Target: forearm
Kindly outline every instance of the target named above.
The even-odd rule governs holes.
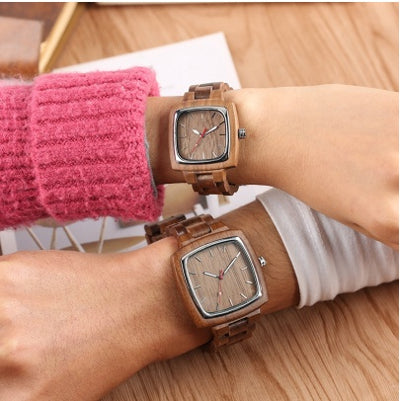
[[[389,245],[396,247],[398,239],[398,93],[368,88],[340,85],[323,85],[325,86],[260,89],[244,89],[226,92],[226,98],[234,102],[237,107],[240,126],[246,128],[247,138],[240,143],[238,168],[228,170],[229,181],[239,185],[252,184],[270,185],[283,190],[303,201],[315,209]],[[150,157],[156,183],[184,182],[182,174],[171,169],[168,152],[169,111],[181,98],[149,98],[146,116],[146,132],[150,145]]]
[[[241,185],[253,184],[260,185],[270,185],[284,190],[301,194],[308,189],[302,186],[308,183],[305,176],[309,174],[315,175],[312,155],[328,149],[319,149],[318,136],[330,137],[332,146],[342,146],[340,138],[348,136],[350,132],[356,131],[359,140],[352,145],[355,149],[368,139],[368,133],[379,131],[382,139],[390,138],[390,145],[395,147],[398,122],[396,116],[398,101],[398,93],[378,89],[341,85],[321,85],[323,86],[244,89],[225,92],[225,97],[236,104],[240,126],[246,128],[247,139],[241,143],[238,167],[229,171],[231,181]],[[150,146],[150,158],[156,184],[184,182],[182,173],[171,170],[168,151],[169,112],[183,97],[153,97],[148,99],[146,114],[146,133]],[[301,172],[303,179],[298,179]]]
[[[334,299],[338,294],[356,291],[364,287],[377,285],[398,279],[398,252],[341,224],[311,209],[301,202],[281,191],[272,190],[258,197],[263,202],[255,201],[218,218],[231,228],[242,230],[252,245],[256,254],[264,256],[268,264],[263,270],[269,298],[262,308],[262,313],[270,313],[287,307],[311,305],[320,301]],[[160,345],[156,359],[170,358],[202,344],[212,337],[208,331],[195,328],[184,308],[178,292],[175,288],[170,259],[170,255],[176,251],[177,246],[174,238],[168,238],[146,247],[143,251],[144,260],[154,260],[156,273],[153,281],[157,295],[148,310],[156,310],[158,327],[154,332],[159,334]]]
[[[155,264],[151,269],[155,275],[151,292],[152,296],[147,297],[146,309],[154,318],[152,324],[157,326],[150,330],[159,342],[158,346],[153,348],[158,351],[154,354],[154,359],[166,359],[176,356],[207,342],[211,337],[210,331],[206,329],[199,330],[192,322],[184,307],[179,294],[175,287],[175,281],[169,258],[177,249],[176,241],[172,237],[159,241],[147,247],[140,251],[144,261],[154,260]],[[220,219],[231,228],[242,230],[249,240],[257,254],[264,256],[267,261],[267,266],[264,271],[269,300],[262,308],[262,313],[268,313],[296,305],[299,301],[299,295],[297,283],[290,260],[280,238],[270,218],[260,203],[256,201],[248,205],[224,215]],[[132,275],[132,285],[137,285],[136,278]]]
[[[152,362],[172,358],[208,342],[212,338],[209,329],[197,329],[185,309],[176,286],[170,258],[177,250],[176,238],[168,237],[131,253],[100,255],[61,251],[17,253],[0,258],[0,287],[8,289],[0,293],[0,319],[4,324],[0,337],[0,399],[7,401],[18,401],[26,398],[27,393],[32,401],[59,400],[77,401],[98,399],[113,387]],[[363,286],[394,280],[398,276],[396,255],[373,245],[372,240],[348,233],[344,236],[351,244],[362,240],[363,248],[354,246],[358,256],[365,250],[362,267],[353,266],[354,258],[347,258],[342,243],[335,238],[344,233],[334,225],[338,223],[314,214],[310,224],[306,205],[299,207],[298,201],[274,189],[261,198],[268,212],[257,200],[219,218],[231,228],[243,230],[258,255],[262,255],[268,263],[263,269],[269,300],[262,308],[262,313],[269,313],[288,307],[313,303],[323,299],[330,299],[343,291],[354,291]],[[377,265],[369,261],[376,256],[367,252],[372,249],[378,250]],[[308,258],[299,259],[296,255],[308,254]],[[304,279],[308,274],[310,280],[305,286]],[[375,274],[371,269],[383,270]],[[340,284],[332,288],[332,281]],[[294,224],[288,224],[288,215]]]
[[[9,289],[0,293],[0,319],[5,325],[0,334],[0,398],[5,401],[33,400],[87,401],[96,400],[128,377],[152,362],[172,358],[206,343],[210,338],[210,330],[196,328],[186,311],[176,289],[174,276],[170,262],[171,255],[177,250],[176,239],[169,237],[137,251],[123,254],[100,255],[61,251],[18,253],[0,258],[0,287]],[[289,261],[278,235],[263,208],[257,201],[222,218],[226,223],[242,229],[254,246],[269,262],[265,272],[270,300],[261,312],[265,313],[294,305],[298,302],[297,284]],[[263,242],[257,232],[269,240]]]

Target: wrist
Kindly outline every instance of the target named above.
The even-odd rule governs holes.
[[[289,125],[293,119],[290,116],[289,112],[293,113],[295,108],[293,97],[289,96],[291,88],[277,89],[244,89],[227,91],[224,95],[226,99],[236,105],[240,127],[246,128],[247,138],[240,141],[238,167],[226,170],[230,181],[239,185],[253,184],[278,186],[274,183],[280,183],[283,168],[289,163],[284,159],[287,155],[290,144],[286,141],[287,135],[282,135],[292,131]],[[150,163],[152,167],[154,180],[158,184],[184,182],[183,174],[179,171],[172,170],[170,162],[168,141],[169,125],[169,115],[172,108],[181,101],[183,97],[149,97],[147,102],[146,117],[146,133],[149,146]]]
[[[170,161],[169,152],[168,136],[169,130],[169,115],[171,108],[181,100],[181,97],[149,97],[147,100],[145,121],[146,136],[149,146],[149,156],[154,180],[156,184],[178,183],[185,182],[181,172],[172,170]]]
[[[133,372],[155,361],[173,358],[205,343],[210,339],[211,335],[208,329],[197,329],[183,305],[176,287],[174,275],[170,262],[170,257],[177,249],[176,240],[172,237],[168,237],[131,254],[126,254],[124,263],[127,267],[124,274],[130,293],[134,295],[129,317],[130,325],[130,333],[129,344],[131,359],[136,359],[140,354],[142,366],[135,366]]]
[[[224,215],[219,218],[228,226],[233,229],[240,229],[244,233],[251,244],[257,256],[263,256],[267,263],[263,270],[264,277],[267,288],[268,296],[268,300],[261,308],[261,312],[264,314],[270,313],[297,305],[299,302],[299,289],[297,279],[287,252],[280,236],[273,222],[263,206],[259,201],[255,201]]]
[[[211,330],[197,328],[185,307],[178,290],[170,260],[172,255],[178,250],[176,238],[168,237],[154,243],[136,252],[123,256],[123,267],[120,276],[120,281],[127,284],[127,293],[131,294],[131,308],[128,313],[129,321],[126,349],[129,356],[128,360],[140,360],[140,364],[132,368],[133,372],[150,363],[175,357],[208,342],[211,338]],[[297,304],[299,298],[297,281],[285,248],[271,220],[259,202],[254,202],[219,218],[232,229],[241,229],[249,239],[257,255],[264,256],[268,264],[264,271],[269,297],[269,301],[261,307],[262,313],[268,313],[292,306]]]

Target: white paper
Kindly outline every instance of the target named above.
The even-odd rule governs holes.
[[[215,82],[221,81],[229,83],[232,88],[240,89],[240,82],[223,32],[219,32],[214,34],[150,49],[75,65],[55,70],[55,72],[85,72],[124,69],[136,66],[144,66],[154,69],[160,86],[161,96],[180,96],[187,91],[189,86],[196,83]]]

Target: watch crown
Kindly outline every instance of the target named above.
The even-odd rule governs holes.
[[[267,263],[263,256],[259,256],[261,257],[258,257],[258,259],[262,267],[266,266]]]
[[[245,128],[239,128],[238,131],[238,135],[239,139],[244,139],[246,136],[246,132]]]

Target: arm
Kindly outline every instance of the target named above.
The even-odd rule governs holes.
[[[6,401],[21,401],[25,399],[45,401],[50,400],[70,401],[95,400],[145,366],[155,361],[173,358],[207,342],[211,338],[208,329],[200,330],[195,327],[184,309],[175,286],[170,258],[177,248],[175,238],[166,238],[140,250],[126,254],[96,255],[61,251],[18,253],[0,258],[0,399]],[[291,210],[280,197],[277,207],[292,215],[293,225],[287,230],[279,221],[279,215],[271,205],[276,199],[263,195],[262,200],[271,214],[267,214],[260,202],[256,201],[222,216],[223,222],[233,228],[241,228],[251,243],[256,253],[264,256],[269,263],[264,271],[270,300],[263,306],[262,313],[268,313],[297,305],[311,304],[321,300],[334,298],[338,293],[393,280],[398,276],[398,255],[391,249],[380,244],[380,257],[375,261],[384,263],[386,273],[373,273],[380,269],[370,261],[376,257],[370,251],[378,243],[364,236],[364,246],[359,245],[361,234],[352,232],[347,238],[358,255],[367,255],[360,270],[336,250],[327,259],[317,260],[317,267],[306,259],[301,264],[294,254],[314,236],[336,243],[336,235],[340,233],[333,220],[317,225],[321,231],[311,232],[302,209],[298,214],[296,201],[291,202],[295,207]],[[309,254],[311,262],[317,253],[314,242]],[[341,284],[332,289],[332,284],[338,276]],[[304,283],[307,273],[313,281]],[[292,247],[288,238],[300,245]]]
[[[255,184],[270,185],[281,189],[303,201],[313,208],[395,248],[398,248],[398,93],[368,88],[339,85],[320,86],[265,89],[245,89],[227,92],[226,96],[237,104],[240,125],[246,127],[247,138],[240,151],[239,167],[229,172],[232,182],[240,184]],[[183,182],[180,173],[170,170],[168,154],[168,114],[170,109],[180,98],[149,98],[147,113],[147,133],[150,144],[150,156],[156,183]]]
[[[29,393],[29,400],[94,400],[151,362],[174,357],[207,342],[210,336],[209,331],[196,329],[187,315],[177,294],[169,259],[176,248],[175,239],[167,238],[135,252],[116,255],[93,255],[65,252],[20,253],[0,258],[0,288],[8,290],[0,292],[0,398],[5,401],[21,401]],[[242,227],[256,249],[268,258],[269,266],[266,270],[270,300],[263,309],[264,313],[296,305],[299,297],[296,279],[286,252],[274,227],[260,203],[256,202],[222,218],[226,223]],[[264,243],[260,240],[259,232],[270,239]]]
[[[146,162],[145,129],[150,148],[150,162],[156,183],[183,182],[182,176],[170,169],[167,147],[168,118],[169,110],[180,98],[146,98],[159,94],[154,75],[149,69],[138,68],[106,73],[72,74],[53,74],[40,76],[32,86],[0,87],[0,228],[32,223],[39,218],[50,216],[60,221],[108,215],[120,218],[153,219],[160,215],[163,199],[163,188],[152,186],[150,169]],[[239,168],[230,172],[232,181],[239,184],[266,184],[282,189],[329,216],[396,248],[398,240],[398,93],[375,89],[338,85],[265,89],[246,89],[228,92],[227,97],[238,105],[240,123],[247,128],[248,138],[241,148]]]
[[[0,88],[0,222],[0,228],[28,224],[42,217],[50,216],[60,221],[108,215],[125,219],[155,219],[162,211],[163,187],[153,187],[150,169],[146,162],[145,129],[150,148],[150,162],[156,183],[182,182],[182,176],[170,169],[167,147],[168,118],[169,110],[180,98],[146,98],[159,94],[154,74],[145,67],[105,73],[43,75],[36,79],[33,86],[7,87]],[[239,184],[265,184],[282,189],[329,216],[394,247],[398,246],[398,93],[374,89],[336,85],[323,86],[264,89],[247,89],[227,92],[227,97],[237,104],[241,124],[247,128],[248,138],[241,148],[239,168],[230,172],[232,181]]]

